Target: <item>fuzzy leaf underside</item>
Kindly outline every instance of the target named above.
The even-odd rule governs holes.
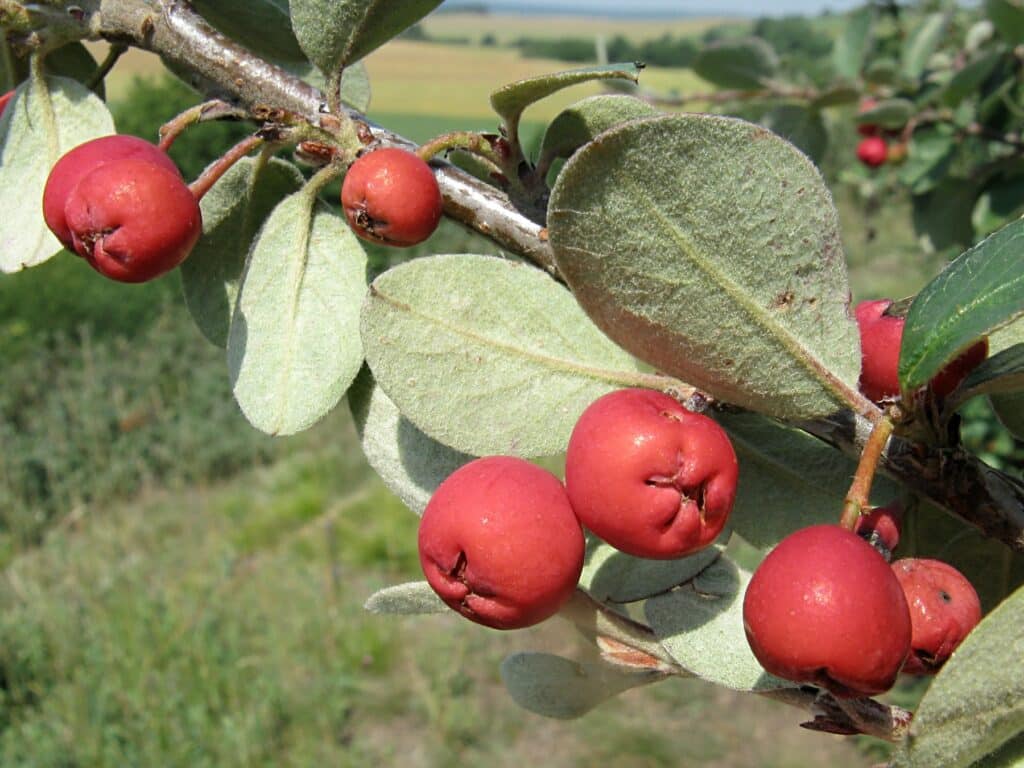
[[[514,82],[492,92],[490,99],[492,107],[498,115],[507,121],[514,122],[528,106],[562,89],[575,85],[596,80],[625,80],[636,84],[641,69],[631,63],[614,63],[605,65],[600,65],[543,75]]]
[[[725,401],[781,418],[814,417],[864,403],[856,388],[860,365],[858,332],[849,312],[849,287],[835,209],[826,186],[810,161],[794,147],[761,127],[735,119],[703,115],[675,115],[634,121],[604,133],[573,156],[564,167],[553,190],[548,218],[549,235],[558,266],[580,304],[609,337],[644,361]]]
[[[640,99],[622,94],[602,94],[584,99],[563,110],[549,125],[544,135],[539,157],[567,157],[602,132],[629,120],[660,114],[658,110]]]
[[[639,375],[637,362],[602,335],[563,287],[535,268],[497,258],[472,255],[440,255],[411,261],[382,274],[373,284],[363,309],[362,334],[367,360],[379,385],[407,418],[428,435],[443,444],[471,455],[508,454],[531,458],[562,453],[578,417],[593,400],[614,389],[630,385]]]
[[[114,132],[113,120],[104,103],[77,81],[60,77],[49,77],[44,84],[31,79],[21,84],[0,118],[0,219],[0,271],[10,273],[43,263],[61,251],[62,246],[48,229],[43,218],[41,201],[49,172],[60,156],[79,144]]]
[[[417,515],[421,515],[435,490],[447,476],[475,457],[454,450],[432,439],[402,415],[394,404],[376,383],[368,367],[364,366],[349,391],[348,399],[362,447],[367,460],[389,489],[393,492]]]
[[[441,600],[426,581],[401,583],[378,591],[367,599],[364,605],[365,610],[375,614],[404,615],[415,615],[445,613],[451,609]]]
[[[289,435],[307,428],[328,413],[338,402],[358,372],[363,359],[358,327],[359,308],[365,292],[366,254],[345,222],[303,190],[285,199],[271,213],[250,251],[231,321],[227,350],[233,393],[246,418],[257,428],[271,435]]]

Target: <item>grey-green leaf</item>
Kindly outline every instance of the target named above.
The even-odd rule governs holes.
[[[365,64],[360,61],[346,67],[343,71],[340,96],[343,103],[361,112],[367,112],[371,99],[371,87]],[[327,78],[315,67],[304,60],[301,64],[292,65],[285,67],[291,72],[322,91],[326,91],[328,85]]]
[[[757,661],[749,647],[743,626],[742,613],[743,596],[751,575],[740,569],[729,559],[721,557],[688,585],[645,602],[645,616],[666,651],[684,668],[706,680],[735,690],[758,691],[794,687],[794,684],[775,677],[766,672]]]
[[[729,434],[739,461],[740,470],[736,501],[728,522],[733,530],[754,546],[767,550],[797,529],[816,524],[835,521],[842,507],[845,494],[856,469],[856,462],[802,431],[785,427],[755,414],[720,414],[715,417]],[[899,496],[899,486],[880,474],[873,484],[872,499],[875,504],[886,503]]]
[[[264,165],[254,159],[246,158],[235,165],[209,190],[200,203],[203,217],[203,236],[181,267],[182,283],[187,306],[198,327],[207,339],[218,346],[226,347],[230,321],[247,255],[259,228],[280,201],[301,188],[302,176],[295,167],[275,158]]]
[[[866,6],[846,15],[841,35],[837,38],[833,51],[833,65],[838,75],[849,80],[855,80],[860,73],[869,48],[875,12],[871,6]]]
[[[762,124],[776,134],[790,142],[806,154],[814,163],[820,163],[827,149],[829,136],[820,111],[814,108],[795,104],[783,104],[772,108],[762,120]]]
[[[855,118],[857,124],[867,124],[878,125],[882,127],[895,130],[903,127],[916,111],[914,104],[906,99],[894,98],[880,101],[873,107],[858,113]]]
[[[363,450],[369,463],[388,487],[417,515],[422,514],[432,494],[446,477],[475,457],[452,450],[426,435],[400,413],[394,404],[376,383],[368,367],[364,366],[349,391],[348,398]]]
[[[626,80],[634,83],[638,81],[640,70],[634,63],[613,63],[560,72],[529,78],[511,83],[493,91],[490,97],[492,109],[508,123],[513,123],[517,121],[520,114],[530,105],[562,89],[575,85],[596,80]]]
[[[442,0],[403,0],[397,3],[390,0],[290,0],[291,22],[298,42],[308,59],[324,72],[330,74],[362,58],[425,16],[440,4]]]
[[[776,52],[765,40],[756,38],[725,40],[711,44],[702,49],[695,59],[692,65],[694,72],[707,81],[721,88],[748,90],[755,90],[765,87],[778,70],[779,62]]]
[[[279,63],[296,63],[304,61],[305,57],[292,30],[288,0],[247,0],[243,8],[236,0],[191,0],[197,11],[211,24],[224,34],[240,43],[253,52]]]
[[[61,246],[44,223],[41,203],[45,184],[50,170],[62,154],[81,143],[114,132],[113,120],[105,105],[96,95],[74,80],[52,76],[44,83],[31,79],[20,85],[0,118],[0,215],[0,271],[10,273],[45,262],[61,250]]]
[[[903,74],[907,77],[913,79],[919,78],[924,72],[929,60],[942,41],[948,27],[950,18],[949,14],[942,12],[928,15],[907,37],[904,43],[901,60]]]
[[[548,219],[549,234],[558,266],[582,306],[607,335],[639,358],[726,401],[781,418],[810,417],[834,412],[845,406],[867,407],[855,389],[860,369],[859,336],[848,310],[849,288],[834,204],[820,174],[803,153],[763,128],[732,118],[687,114],[634,121],[607,132],[575,154],[564,167],[552,193]]]
[[[985,11],[993,23],[996,31],[1008,44],[1015,45],[1024,42],[1024,4],[1019,0],[985,0]]]
[[[406,615],[415,615],[443,613],[450,610],[434,591],[426,581],[399,584],[380,590],[369,597],[364,604],[365,610],[377,614]]]
[[[626,690],[662,680],[663,674],[652,671],[629,671],[604,663],[584,663],[545,653],[519,653],[506,658],[501,665],[501,676],[513,700],[524,709],[546,717],[561,719],[573,719],[581,716],[603,702]]]
[[[539,157],[548,159],[569,156],[580,147],[592,140],[603,131],[632,119],[657,115],[658,110],[646,102],[632,96],[617,94],[602,94],[584,99],[563,110],[548,126],[542,142]]]
[[[363,357],[358,328],[359,307],[365,292],[366,255],[345,221],[304,190],[285,199],[273,210],[251,249],[232,318],[228,340],[228,363],[235,398],[251,424],[270,435],[288,435],[305,429],[327,414],[338,402],[360,369]]]
[[[594,400],[613,389],[641,383],[637,362],[600,333],[564,288],[536,268],[492,257],[469,255],[447,255],[417,259],[386,272],[374,281],[363,310],[362,333],[368,362],[378,383],[408,419],[431,437],[455,449],[473,455],[508,454],[530,457],[561,454],[579,415]]]
[[[905,747],[897,754],[895,765],[901,768],[963,768],[996,750],[1024,730],[1024,636],[1020,628],[1024,622],[1024,589],[1020,589],[987,616],[965,640],[937,676],[918,708]]]
[[[899,377],[902,390],[907,393],[925,384],[948,362],[978,339],[1007,324],[1024,312],[1024,272],[1020,269],[1024,254],[1024,220],[1018,220],[1003,228],[960,256],[917,295],[907,316],[900,356]]]

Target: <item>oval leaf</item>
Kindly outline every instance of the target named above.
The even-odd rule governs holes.
[[[263,166],[256,159],[245,158],[232,167],[207,193],[200,202],[203,219],[203,235],[181,268],[182,281],[187,307],[200,330],[214,345],[226,347],[229,325],[247,255],[258,229],[280,201],[301,187],[303,175],[293,166],[275,158]]]
[[[955,107],[963,100],[978,90],[995,69],[1006,53],[1001,50],[991,50],[983,53],[960,69],[956,73],[944,87],[940,94],[940,100],[948,106]]]
[[[547,653],[520,653],[508,657],[501,663],[501,676],[513,700],[521,707],[542,716],[559,719],[573,719],[581,716],[603,702],[626,690],[661,680],[664,675],[651,671],[628,671],[602,663],[582,663]]]
[[[842,32],[836,41],[833,51],[833,64],[836,72],[842,77],[852,81],[858,77],[869,49],[874,18],[874,9],[869,5],[847,15],[842,28]]]
[[[976,340],[1005,325],[1024,312],[1024,272],[1021,267],[1024,250],[1024,220],[1018,220],[1003,228],[960,256],[918,294],[907,315],[900,356],[899,377],[902,390],[910,393],[927,382],[945,365]]]
[[[858,331],[849,314],[849,290],[835,209],[828,191],[813,164],[794,147],[760,127],[739,120],[705,115],[677,115],[635,121],[603,134],[568,161],[553,190],[548,217],[549,236],[559,268],[582,306],[609,336],[641,359],[726,401],[782,418],[822,416],[855,402],[867,408],[856,389],[860,366]]]
[[[579,148],[590,141],[603,131],[632,119],[656,115],[660,112],[648,103],[632,96],[617,94],[603,94],[584,99],[563,110],[549,125],[544,136],[539,156],[546,159],[569,156]]]
[[[417,515],[422,514],[433,493],[443,480],[474,457],[455,451],[430,438],[400,414],[399,410],[375,382],[369,369],[365,365],[348,392],[348,399],[363,450],[369,463],[388,487]]]
[[[1024,590],[1018,590],[983,620],[965,640],[936,677],[916,712],[905,747],[897,756],[895,764],[907,768],[930,768],[941,765],[945,768],[959,768],[970,765],[1018,735],[1024,728],[1024,636],[1020,629],[1024,621]]]
[[[45,262],[61,250],[62,246],[48,229],[43,218],[41,200],[49,172],[60,156],[80,143],[115,132],[113,121],[104,103],[94,94],[74,80],[52,76],[44,82],[31,79],[20,85],[0,118],[0,215],[0,271],[10,273]]]
[[[735,40],[726,40],[709,45],[700,51],[692,65],[694,72],[707,81],[722,88],[752,90],[763,88],[776,73],[779,63],[778,58],[773,48],[760,37]]]
[[[266,221],[250,253],[242,279],[228,337],[228,361],[234,395],[250,424],[271,435],[288,435],[307,428],[329,412],[340,399],[362,365],[362,351],[358,329],[359,307],[365,292],[366,255],[346,223],[319,202],[306,189],[282,201]]]
[[[916,111],[913,103],[905,99],[887,99],[879,102],[872,108],[858,113],[855,118],[857,124],[871,124],[894,130],[901,128],[906,124]]]
[[[306,59],[294,35],[290,18],[288,0],[246,0],[244,11],[236,0],[192,0],[192,5],[208,22],[224,34],[256,53],[279,63],[299,63]]]
[[[902,70],[905,76],[912,79],[920,77],[924,72],[929,60],[938,47],[946,33],[950,18],[948,13],[934,13],[926,17],[905,40],[902,52]]]
[[[993,23],[997,33],[1011,45],[1016,45],[1024,42],[1024,4],[1019,0],[985,0],[985,11]]]
[[[908,157],[899,174],[901,181],[908,186],[913,194],[921,195],[935,188],[940,184],[949,180],[949,169],[960,142],[947,127],[926,128],[916,131],[909,144]]]
[[[742,613],[743,596],[751,575],[740,569],[731,561],[722,556],[688,585],[645,602],[645,616],[666,651],[685,669],[704,679],[734,690],[757,691],[796,687],[793,683],[772,676],[760,666],[749,647],[743,626]]]
[[[423,431],[444,444],[473,455],[510,454],[531,458],[561,453],[580,414],[594,400],[613,389],[643,383],[636,361],[609,341],[587,318],[568,292],[538,269],[497,258],[471,255],[449,255],[417,259],[386,272],[375,281],[363,309],[362,334],[368,362],[378,383],[403,413]]]
[[[290,0],[291,22],[299,43],[309,60],[324,72],[329,75],[360,59],[425,16],[440,4],[443,0],[403,0],[397,3],[390,0]]]
[[[562,89],[581,83],[597,80],[626,80],[637,83],[641,67],[630,63],[615,63],[572,70],[525,79],[507,85],[493,92],[490,97],[492,108],[507,122],[514,123],[526,107]]]
[[[819,110],[795,104],[784,104],[773,108],[762,120],[762,124],[774,133],[792,143],[816,163],[820,163],[828,146],[828,132]]]
[[[449,608],[437,595],[426,581],[404,583],[383,589],[368,597],[364,605],[365,610],[377,614],[408,615],[434,614],[448,612]]]

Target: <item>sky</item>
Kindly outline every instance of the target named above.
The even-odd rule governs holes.
[[[525,0],[521,3],[514,0],[491,0],[488,4],[508,11],[519,5],[535,8],[545,6],[560,10],[568,9],[583,12],[604,12],[616,15],[641,15],[660,14],[669,15],[678,13],[714,15],[746,15],[753,16],[795,14],[816,14],[828,9],[837,11],[846,10],[863,4],[863,0],[771,0],[767,2],[760,0],[625,0],[530,0]],[[450,4],[457,4],[458,0],[449,0]]]

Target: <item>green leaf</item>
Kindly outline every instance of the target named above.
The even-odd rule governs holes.
[[[759,691],[796,687],[793,683],[772,676],[760,666],[749,647],[743,626],[742,611],[743,597],[751,575],[737,567],[735,563],[722,556],[686,586],[648,600],[644,605],[646,618],[665,650],[683,667],[701,678],[734,690]]]
[[[444,446],[423,433],[411,422],[400,414],[396,406],[376,384],[368,367],[364,366],[349,391],[348,398],[363,450],[369,463],[388,487],[417,515],[421,515],[435,490],[451,473],[474,458]]]
[[[619,387],[641,385],[638,363],[600,334],[565,289],[536,268],[492,257],[469,255],[445,255],[414,260],[386,272],[375,280],[363,309],[362,332],[367,360],[377,381],[406,417],[435,440],[471,455],[508,454],[534,458],[563,452],[580,413],[600,396]]]
[[[663,674],[653,671],[627,671],[605,663],[584,663],[545,653],[519,653],[508,657],[501,663],[501,676],[513,700],[524,709],[549,718],[566,719],[578,718],[605,701],[626,690],[662,680]]]
[[[656,108],[635,97],[618,94],[604,94],[586,98],[563,110],[548,126],[543,139],[539,156],[545,158],[568,157],[603,131],[630,120],[660,114]]]
[[[669,560],[657,560],[635,557],[621,552],[595,538],[589,541],[584,568],[579,583],[596,601],[622,604],[642,600],[689,582],[721,556],[729,536],[727,531],[715,544],[687,557]]]
[[[762,124],[774,133],[790,142],[806,154],[814,163],[820,163],[827,149],[829,137],[820,110],[794,104],[783,104],[775,107],[763,118]]]
[[[895,98],[880,101],[872,108],[858,113],[855,117],[857,124],[870,124],[893,130],[902,128],[916,112],[915,104],[905,99]]]
[[[243,7],[235,0],[192,0],[192,5],[212,26],[255,53],[279,63],[300,63],[306,59],[292,30],[288,0],[247,0]]]
[[[399,584],[380,590],[369,597],[364,604],[365,610],[377,614],[406,615],[415,615],[445,613],[451,609],[441,600],[426,581]]]
[[[386,0],[290,0],[291,22],[300,45],[309,60],[329,75],[359,60],[421,19],[440,4],[442,0],[404,0],[397,2]]]
[[[959,386],[953,397],[953,403],[950,407],[955,408],[969,399],[984,394],[1015,393],[1024,391],[1024,344],[1019,344],[984,360]]]
[[[894,83],[898,78],[899,66],[897,61],[890,57],[880,56],[878,57],[869,59],[864,71],[864,78],[867,83],[886,85]]]
[[[904,42],[901,59],[903,75],[911,79],[917,79],[924,73],[930,58],[934,54],[946,33],[950,19],[950,15],[943,12],[930,14],[909,34]]]
[[[812,102],[812,106],[821,109],[829,107],[841,106],[858,103],[860,96],[860,89],[853,86],[843,84],[839,84],[827,88],[820,93]]]
[[[342,218],[317,201],[307,188],[281,201],[266,221],[249,254],[231,321],[227,351],[234,396],[249,421],[258,429],[272,435],[289,435],[311,426],[335,406],[353,380],[363,361],[358,329],[359,305],[365,293],[366,256],[355,236]]]
[[[896,756],[895,765],[901,768],[960,768],[971,764],[1019,735],[1024,728],[1024,647],[1024,590],[1019,590],[984,619],[964,641],[936,677],[917,710],[905,746]]]
[[[734,40],[725,40],[709,45],[702,49],[693,62],[692,67],[695,73],[708,82],[722,88],[746,90],[757,90],[765,87],[778,70],[779,62],[776,52],[767,42],[759,38],[746,38]]]
[[[342,73],[341,94],[341,99],[343,103],[359,111],[364,113],[368,110],[371,100],[371,87],[365,64],[360,61],[346,67]],[[328,84],[327,79],[318,69],[304,60],[301,64],[287,66],[286,69],[322,91],[326,91]]]
[[[584,147],[567,162],[553,190],[548,215],[549,236],[559,268],[582,306],[607,335],[644,361],[724,400],[783,419],[824,415],[862,400],[856,389],[860,366],[858,331],[848,312],[849,290],[834,204],[816,168],[801,152],[764,129],[739,120],[707,115],[684,114],[635,121],[602,134],[601,140]]]
[[[209,190],[200,203],[203,219],[203,236],[181,267],[182,284],[187,307],[203,335],[215,345],[222,347],[227,345],[229,325],[247,255],[259,228],[280,201],[301,188],[303,177],[295,167],[281,160],[272,159],[263,167],[256,159],[246,158],[235,165]]]
[[[1013,219],[1019,218],[1024,208],[1024,175],[1006,178],[999,178],[987,184],[978,198],[973,210],[971,220],[974,227],[980,234],[988,234],[1005,225]]]
[[[949,129],[942,127],[932,127],[916,131],[910,141],[906,161],[900,171],[900,180],[908,186],[913,194],[918,195],[931,191],[948,178],[949,172],[959,141]]]
[[[955,247],[961,249],[972,242],[974,237],[970,214],[976,201],[977,187],[969,180],[949,176],[927,194],[913,196],[912,201],[912,219],[915,230],[925,247],[935,251],[942,251]]]
[[[837,520],[842,508],[845,495],[856,469],[856,462],[804,432],[783,426],[755,414],[717,414],[716,418],[729,434],[739,461],[740,470],[736,501],[729,519],[730,527],[752,545],[765,550],[772,548],[786,536],[803,527]],[[872,490],[872,501],[878,506],[899,496],[899,487],[885,476],[877,475]]]
[[[1024,312],[1024,272],[1020,269],[1024,252],[1024,220],[1017,220],[989,237],[959,257],[917,295],[908,313],[902,341],[899,370],[901,390],[910,392],[925,384],[947,363],[978,339],[1007,324]]]
[[[73,42],[47,52],[44,62],[44,70],[48,76],[66,77],[85,84],[91,80],[96,72],[98,65],[91,53],[81,43]],[[29,61],[27,57],[17,58],[5,43],[0,42],[0,94],[10,90],[29,77]],[[102,80],[92,89],[101,99],[106,98],[104,85]]]
[[[869,5],[848,14],[845,18],[841,33],[835,43],[832,56],[835,71],[841,77],[851,80],[858,78],[870,46],[874,15],[874,11]]]
[[[982,53],[955,73],[939,94],[940,101],[950,107],[955,107],[966,98],[976,93],[992,73],[1003,58],[1006,53],[1002,50],[991,50]]]
[[[0,271],[10,273],[45,262],[61,250],[61,245],[48,229],[43,219],[41,200],[49,172],[60,156],[79,144],[114,132],[113,120],[104,103],[94,94],[74,80],[52,76],[44,82],[31,79],[20,86],[0,118],[0,215]]]
[[[1018,0],[985,0],[984,7],[988,16],[992,21],[996,31],[1007,43],[1014,46],[1024,42],[1024,5]]]
[[[619,79],[637,83],[641,69],[632,63],[613,63],[560,72],[529,78],[511,83],[492,92],[490,99],[492,107],[499,116],[507,123],[514,124],[525,109],[532,104],[565,88],[590,81]]]

